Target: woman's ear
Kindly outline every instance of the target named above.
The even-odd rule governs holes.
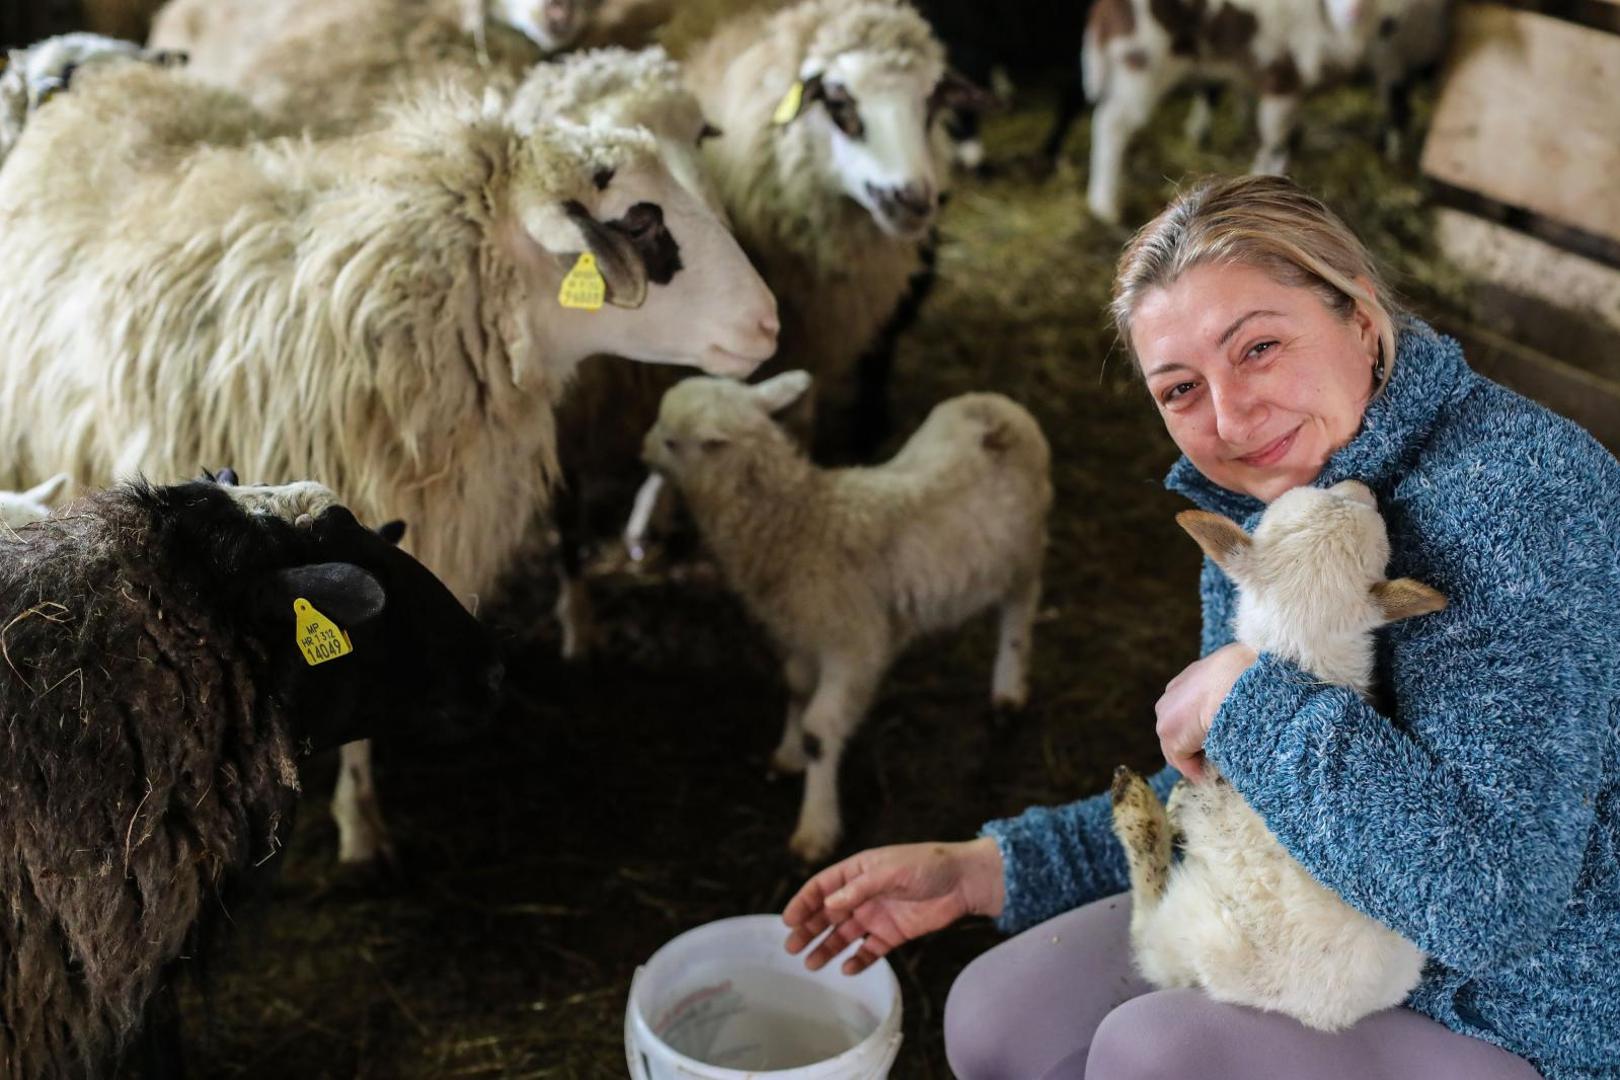
[[[1371,299],[1377,295],[1372,280],[1364,275],[1356,278],[1356,284],[1362,295],[1355,300],[1352,318],[1356,326],[1360,342],[1367,354],[1370,362],[1376,362],[1380,347],[1380,322],[1373,308]]]

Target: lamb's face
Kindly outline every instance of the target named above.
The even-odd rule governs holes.
[[[548,256],[538,260],[532,294],[545,309],[536,314],[550,347],[569,360],[601,352],[644,362],[691,365],[715,374],[743,377],[775,352],[779,325],[774,298],[724,223],[676,180],[654,153],[648,153],[614,169],[600,169],[569,199],[534,204],[522,211],[524,230]],[[600,301],[565,303],[564,280],[569,273],[600,274],[606,292]],[[590,253],[596,268],[581,267],[581,253]]]
[[[812,382],[807,372],[790,371],[753,386],[717,378],[694,378],[683,380],[664,394],[657,421],[644,440],[642,458],[650,469],[684,487],[736,449],[764,440],[779,441],[787,439],[771,416],[801,398]]]
[[[912,57],[903,64],[882,53],[852,50],[825,61],[809,58],[800,74],[803,91],[799,114],[788,122],[806,124],[815,140],[825,148],[825,170],[841,192],[867,210],[883,232],[899,238],[918,238],[927,232],[936,214],[949,151],[941,114],[943,90],[950,86],[942,65]]]
[[[1357,481],[1346,481],[1327,489],[1300,486],[1285,493],[1268,506],[1254,534],[1254,544],[1244,576],[1250,587],[1261,594],[1286,589],[1303,593],[1312,589],[1305,581],[1314,576],[1317,588],[1331,592],[1364,593],[1382,577],[1390,555],[1385,524],[1369,489]]]
[[[571,46],[587,30],[601,0],[487,0],[486,15],[519,31],[536,43],[544,53],[556,52]]]

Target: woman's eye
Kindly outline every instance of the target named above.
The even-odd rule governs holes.
[[[1273,340],[1265,340],[1257,343],[1250,348],[1246,354],[1246,358],[1252,358],[1257,357],[1271,350],[1278,343]]]
[[[1165,404],[1169,404],[1179,399],[1197,386],[1196,382],[1184,382],[1175,385],[1163,394],[1162,400]]]

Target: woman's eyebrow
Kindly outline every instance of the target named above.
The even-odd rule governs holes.
[[[1217,346],[1224,346],[1246,321],[1256,317],[1267,316],[1279,316],[1284,313],[1266,309],[1255,309],[1241,316],[1230,325],[1220,336],[1217,341]]]

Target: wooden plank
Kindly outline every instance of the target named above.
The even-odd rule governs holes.
[[[1457,12],[1451,59],[1423,153],[1423,170],[1441,181],[1547,217],[1580,230],[1620,242],[1620,86],[1620,37],[1540,15],[1489,4],[1467,4]]]

